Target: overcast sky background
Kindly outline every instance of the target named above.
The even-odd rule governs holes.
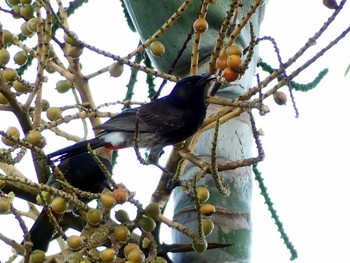
[[[328,67],[330,72],[317,88],[307,93],[293,93],[301,116],[296,119],[290,100],[284,107],[276,106],[271,99],[266,101],[272,112],[264,117],[257,117],[258,126],[264,130],[266,135],[262,139],[266,155],[265,161],[259,165],[275,207],[292,242],[298,251],[300,257],[294,261],[298,263],[315,262],[349,262],[350,256],[348,250],[350,231],[350,216],[348,203],[350,199],[350,184],[348,167],[349,131],[348,124],[350,76],[344,77],[344,72],[350,61],[350,36],[296,79],[300,83],[310,82],[321,69]],[[286,1],[270,0],[261,31],[261,36],[268,35],[275,38],[279,46],[284,61],[296,52],[322,25],[332,11],[324,7],[321,0],[304,0]],[[115,54],[125,55],[136,47],[138,40],[137,34],[129,34],[117,1],[105,0],[101,6],[101,1],[91,1],[69,19],[71,29],[79,33],[80,39]],[[254,263],[267,262],[289,262],[289,253],[285,248],[261,196],[256,182],[254,182],[253,197],[253,224],[254,238],[252,255]],[[114,172],[117,182],[122,181],[146,203],[157,183],[159,173],[156,168],[140,166],[137,160],[130,156],[134,154],[133,150],[122,150],[118,165]],[[89,81],[94,93],[115,93],[124,94],[128,76],[128,70],[126,66],[126,73],[119,79],[108,78],[106,74]],[[349,25],[350,8],[348,3],[340,18],[307,54],[311,55],[319,50]],[[17,225],[9,227],[9,216],[0,216],[0,231],[20,241],[21,237]],[[111,61],[96,57],[93,61],[83,61],[84,73],[88,74],[107,65]],[[260,47],[261,58],[277,67],[277,61],[270,46],[265,44]],[[64,95],[56,96],[51,106],[61,105],[67,102],[74,105],[74,101]],[[0,20],[4,28],[12,28],[16,25],[0,12]],[[68,143],[64,139],[59,139],[56,145],[48,145],[45,151],[50,152]],[[0,243],[0,258],[1,262],[8,258],[9,248]],[[0,129],[4,130],[10,125],[16,123],[15,119],[6,118],[6,122],[0,121]],[[96,104],[106,103],[103,98],[96,98]],[[140,74],[140,83],[142,83],[144,74]],[[116,100],[111,94],[110,101]],[[27,172],[33,167],[25,167]],[[136,97],[140,94],[136,88]],[[143,100],[141,96],[135,99]],[[170,240],[167,235],[164,240]]]

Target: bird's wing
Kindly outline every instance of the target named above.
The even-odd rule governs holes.
[[[168,102],[165,97],[154,101],[143,105],[143,106],[131,109],[126,110],[117,115],[113,117],[105,123],[95,127],[94,129],[102,129],[106,131],[119,131],[134,132],[136,128],[136,117],[138,114],[138,128],[140,133],[147,132],[161,134],[171,132],[175,130],[184,125],[183,116],[182,118],[183,111],[175,108],[170,104]]]

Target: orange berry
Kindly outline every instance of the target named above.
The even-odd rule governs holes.
[[[209,216],[215,213],[216,211],[216,209],[214,205],[207,203],[206,203],[201,206],[200,211],[202,215]]]
[[[226,55],[221,55],[223,56],[219,56],[216,61],[216,67],[219,69],[224,70],[227,66],[227,62],[228,56]]]
[[[227,82],[232,82],[238,79],[239,78],[239,74],[238,72],[234,70],[229,67],[227,67],[223,72],[223,76]]]
[[[227,60],[227,64],[231,69],[235,70],[239,70],[242,63],[242,61],[240,57],[241,56],[235,55],[230,55]]]
[[[203,33],[208,30],[209,25],[208,27],[208,23],[205,18],[199,18],[194,22],[193,27],[194,31],[197,33]]]
[[[126,190],[122,188],[118,188],[113,191],[113,195],[116,200],[117,205],[118,204],[122,204],[126,202],[128,198],[128,194]]]

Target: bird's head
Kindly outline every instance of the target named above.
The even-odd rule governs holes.
[[[177,82],[171,93],[168,95],[177,103],[189,103],[193,102],[194,103],[199,100],[204,101],[206,93],[206,88],[208,83],[216,78],[214,74],[205,73],[205,74],[186,77]]]

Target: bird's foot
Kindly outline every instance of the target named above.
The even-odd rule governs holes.
[[[176,188],[176,187],[181,185],[180,181],[179,180],[175,182],[173,182],[173,180],[174,174],[158,164],[157,162],[156,164],[153,164],[156,166],[164,173],[168,176],[168,180],[166,186],[167,189],[172,189]]]

